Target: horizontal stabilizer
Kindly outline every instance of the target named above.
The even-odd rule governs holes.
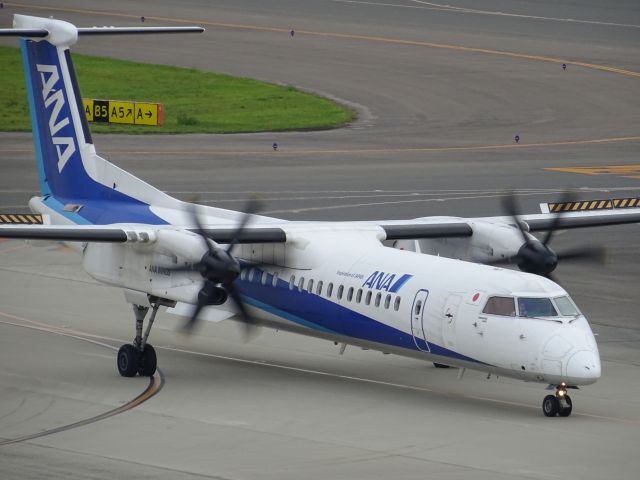
[[[15,28],[10,29],[0,29],[0,36],[10,36],[32,38],[41,38],[45,37],[49,35],[49,31],[45,29],[37,29]]]
[[[115,27],[105,26],[103,27],[95,27],[77,28],[77,35],[118,35],[157,34],[180,33],[201,33],[205,31],[203,27],[193,26],[169,27]],[[28,38],[46,38],[50,33],[49,29],[42,28],[38,29],[20,28],[12,28],[10,29],[0,29],[0,36],[8,36]]]
[[[97,35],[130,34],[152,34],[183,33],[201,33],[205,31],[205,29],[197,26],[171,27],[116,27],[107,26],[103,27],[77,28],[78,35]]]

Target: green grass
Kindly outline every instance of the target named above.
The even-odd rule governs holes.
[[[133,133],[228,133],[325,129],[340,127],[352,121],[354,114],[350,109],[323,98],[302,92],[291,86],[279,86],[250,79],[168,66],[146,64],[74,54],[73,60],[83,98],[163,103],[163,127],[118,125],[90,123],[92,132]],[[1,82],[0,97],[0,131],[30,131],[30,124],[19,49],[0,47]]]

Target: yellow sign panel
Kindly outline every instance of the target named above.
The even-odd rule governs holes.
[[[150,125],[161,125],[161,108],[159,104],[143,103],[135,103],[135,124]]]
[[[109,123],[115,123],[134,124],[134,103],[132,102],[109,101],[109,115],[108,119]]]
[[[87,121],[94,122],[160,126],[162,125],[162,104],[154,103],[143,103],[107,100],[83,99],[83,105]]]
[[[92,99],[83,99],[83,104],[87,121],[92,122],[94,121],[93,112],[93,103],[94,103]]]

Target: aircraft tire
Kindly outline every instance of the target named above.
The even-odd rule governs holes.
[[[137,351],[132,344],[125,344],[120,347],[117,356],[117,366],[119,374],[124,377],[133,377],[138,373],[139,367],[139,356]]]
[[[567,395],[565,395],[564,398],[564,405],[561,405],[558,414],[561,417],[569,417],[572,411],[572,402],[571,398]]]
[[[152,345],[146,344],[144,349],[141,355],[140,360],[138,372],[140,376],[145,376],[149,377],[155,374],[157,366],[157,358],[155,350]]]
[[[544,415],[548,417],[554,417],[558,414],[560,407],[558,399],[553,395],[547,395],[543,401],[542,407]]]

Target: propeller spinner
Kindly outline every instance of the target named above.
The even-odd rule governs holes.
[[[178,267],[172,271],[195,271],[200,273],[204,280],[197,297],[197,302],[189,319],[182,329],[190,334],[200,319],[199,316],[203,308],[210,305],[222,305],[230,296],[237,307],[244,326],[245,339],[249,337],[255,327],[255,322],[248,314],[243,301],[234,283],[237,278],[241,273],[243,268],[240,263],[231,253],[237,242],[251,220],[252,216],[260,210],[261,204],[256,198],[250,200],[244,208],[245,212],[234,232],[231,241],[226,249],[213,245],[208,238],[197,213],[195,205],[191,205],[188,210],[193,222],[197,228],[194,232],[200,235],[207,250],[199,262],[185,267]]]
[[[558,253],[551,249],[550,244],[555,232],[562,227],[562,214],[556,215],[550,227],[542,241],[537,240],[527,233],[520,218],[520,213],[516,203],[515,196],[512,194],[504,199],[503,205],[506,213],[512,217],[515,224],[521,233],[524,243],[515,256],[505,262],[517,264],[520,270],[552,278],[551,274],[555,269],[560,261],[577,261],[603,262],[605,253],[603,247],[577,247]],[[564,203],[573,201],[574,195],[570,192],[565,192],[561,200]]]

